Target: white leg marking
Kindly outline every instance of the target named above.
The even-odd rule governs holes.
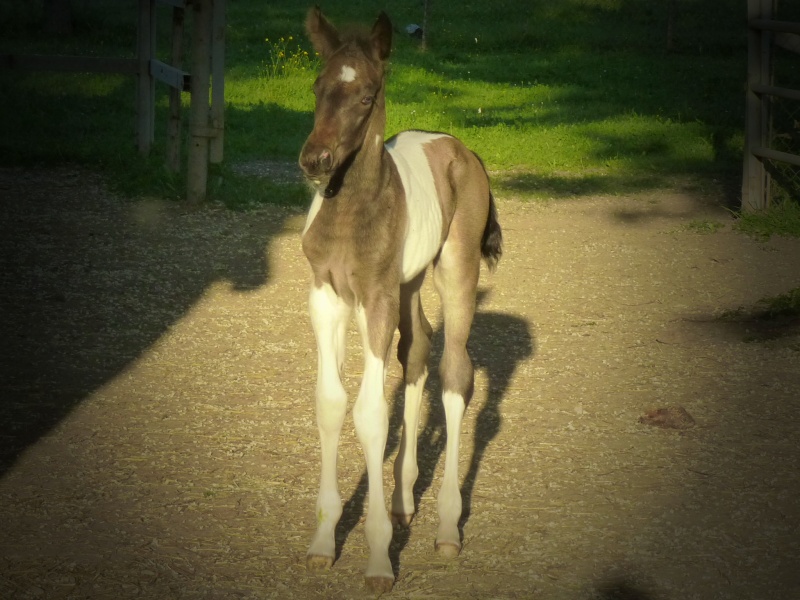
[[[339,77],[340,82],[349,83],[355,81],[356,77],[356,70],[352,67],[347,65],[343,65]]]
[[[409,525],[415,511],[413,492],[413,486],[418,476],[417,451],[417,439],[420,407],[425,384],[428,374],[427,368],[417,382],[408,384],[405,389],[403,428],[400,445],[394,467],[394,473],[395,487],[392,499],[392,514],[395,521],[404,525]]]
[[[458,525],[462,510],[462,500],[459,487],[458,476],[459,449],[461,424],[465,408],[464,398],[459,394],[452,392],[443,392],[443,402],[445,411],[447,436],[445,465],[443,479],[438,499],[438,510],[440,522],[436,539],[436,548],[443,554],[449,556],[457,556],[461,546]]]
[[[316,414],[321,446],[321,466],[320,485],[316,508],[317,529],[308,551],[308,566],[312,569],[328,568],[332,564],[335,554],[334,530],[342,512],[342,504],[337,482],[337,460],[339,436],[346,411],[347,400],[340,376],[344,355],[346,329],[351,309],[333,290],[328,284],[318,288],[312,287],[309,298],[310,315],[317,342],[318,354],[318,364],[316,394]]]
[[[369,584],[371,580],[393,580],[394,576],[388,553],[388,549],[392,535],[392,526],[386,510],[383,483],[383,459],[388,431],[388,412],[384,396],[385,358],[376,356],[370,351],[367,318],[362,306],[356,309],[356,319],[361,333],[364,351],[364,373],[358,397],[353,410],[353,414],[356,432],[363,449],[367,467],[369,490],[367,515],[365,527],[370,553],[365,575]]]

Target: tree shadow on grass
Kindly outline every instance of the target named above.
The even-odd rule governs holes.
[[[473,495],[480,470],[490,444],[502,430],[500,407],[517,366],[535,354],[535,341],[528,322],[522,318],[507,314],[480,311],[475,314],[469,345],[470,354],[476,370],[485,370],[488,381],[486,400],[479,409],[473,438],[473,452],[461,488],[463,506],[458,528],[463,540],[463,528],[471,515]],[[446,447],[446,423],[441,397],[441,383],[434,371],[428,381],[432,383],[429,390],[431,401],[427,419],[421,430],[418,441],[418,461],[419,475],[414,487],[415,512],[417,512],[422,497],[432,485],[436,467]],[[364,470],[354,492],[344,505],[342,516],[336,528],[336,560],[340,556],[343,545],[360,520],[365,509],[368,486],[367,474]],[[401,383],[394,392],[387,444],[384,461],[396,452],[399,446],[404,410],[404,387]],[[390,547],[390,557],[396,577],[399,573],[400,555],[410,539],[411,529],[407,527],[396,527]],[[441,358],[443,345],[443,332],[441,327],[434,332],[430,364],[437,364]],[[486,291],[480,291],[477,305],[486,297]],[[384,481],[386,491],[393,488]]]
[[[610,173],[603,172],[575,174],[529,173],[504,172],[494,176],[495,186],[499,192],[507,194],[542,195],[561,199],[565,198],[603,194],[635,193],[667,186],[669,181],[659,175],[643,173],[633,174],[620,172]]]

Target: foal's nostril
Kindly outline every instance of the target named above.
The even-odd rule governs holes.
[[[300,162],[300,166],[308,176],[319,176],[330,172],[333,166],[333,157],[331,152],[328,148],[318,149],[309,148],[301,153]]]
[[[319,154],[318,161],[321,171],[327,172],[331,169],[332,163],[332,156],[329,150],[325,149]]]

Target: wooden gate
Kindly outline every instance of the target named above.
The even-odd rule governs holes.
[[[795,53],[800,53],[800,23],[777,20],[777,0],[748,0],[748,76],[746,102],[746,119],[744,161],[742,189],[742,209],[746,211],[760,210],[769,207],[773,193],[773,176],[788,173],[787,169],[769,167],[775,165],[781,165],[798,174],[784,176],[788,179],[796,179],[800,191],[800,147],[793,140],[800,137],[800,123],[796,131],[774,131],[774,106],[777,101],[794,103],[800,120],[800,90],[777,85],[774,76],[774,60],[776,47]],[[780,144],[787,138],[791,144]]]
[[[148,154],[154,141],[155,123],[155,82],[160,81],[170,86],[170,103],[167,142],[167,167],[174,171],[180,171],[181,141],[181,91],[191,91],[189,127],[190,141],[187,170],[187,199],[191,202],[202,202],[206,199],[208,162],[218,163],[223,160],[224,120],[225,0],[138,0],[137,54],[136,58],[115,58],[68,56],[0,55],[0,68],[34,70],[131,74],[136,77],[136,133],[137,147],[142,154]],[[172,54],[169,65],[157,59],[156,52],[156,4],[172,6]],[[184,12],[189,8],[193,17],[191,75],[182,69]]]

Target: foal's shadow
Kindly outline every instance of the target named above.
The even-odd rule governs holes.
[[[485,402],[480,408],[475,427],[473,453],[461,489],[463,506],[459,529],[463,539],[463,528],[471,515],[472,498],[479,471],[490,442],[500,433],[502,421],[500,407],[512,376],[520,363],[535,354],[535,346],[528,322],[521,318],[507,314],[480,311],[475,314],[469,345],[470,354],[476,370],[485,369],[488,380],[488,389]],[[419,475],[414,487],[415,510],[419,507],[420,499],[432,485],[437,464],[446,446],[446,423],[441,397],[442,391],[437,369],[433,367],[428,381],[431,403],[427,419],[418,438],[418,461]],[[336,527],[336,559],[338,560],[344,543],[363,515],[368,488],[367,474],[364,470],[354,493],[344,505],[342,515]],[[404,387],[401,383],[395,390],[384,461],[394,453],[399,445],[404,409]],[[390,549],[390,557],[396,576],[399,570],[399,558],[410,537],[410,528],[400,527],[395,529]],[[443,332],[441,326],[434,332],[430,365],[438,365],[443,349]],[[478,307],[486,297],[486,291],[479,291]],[[389,498],[391,487],[387,485],[386,489]]]

